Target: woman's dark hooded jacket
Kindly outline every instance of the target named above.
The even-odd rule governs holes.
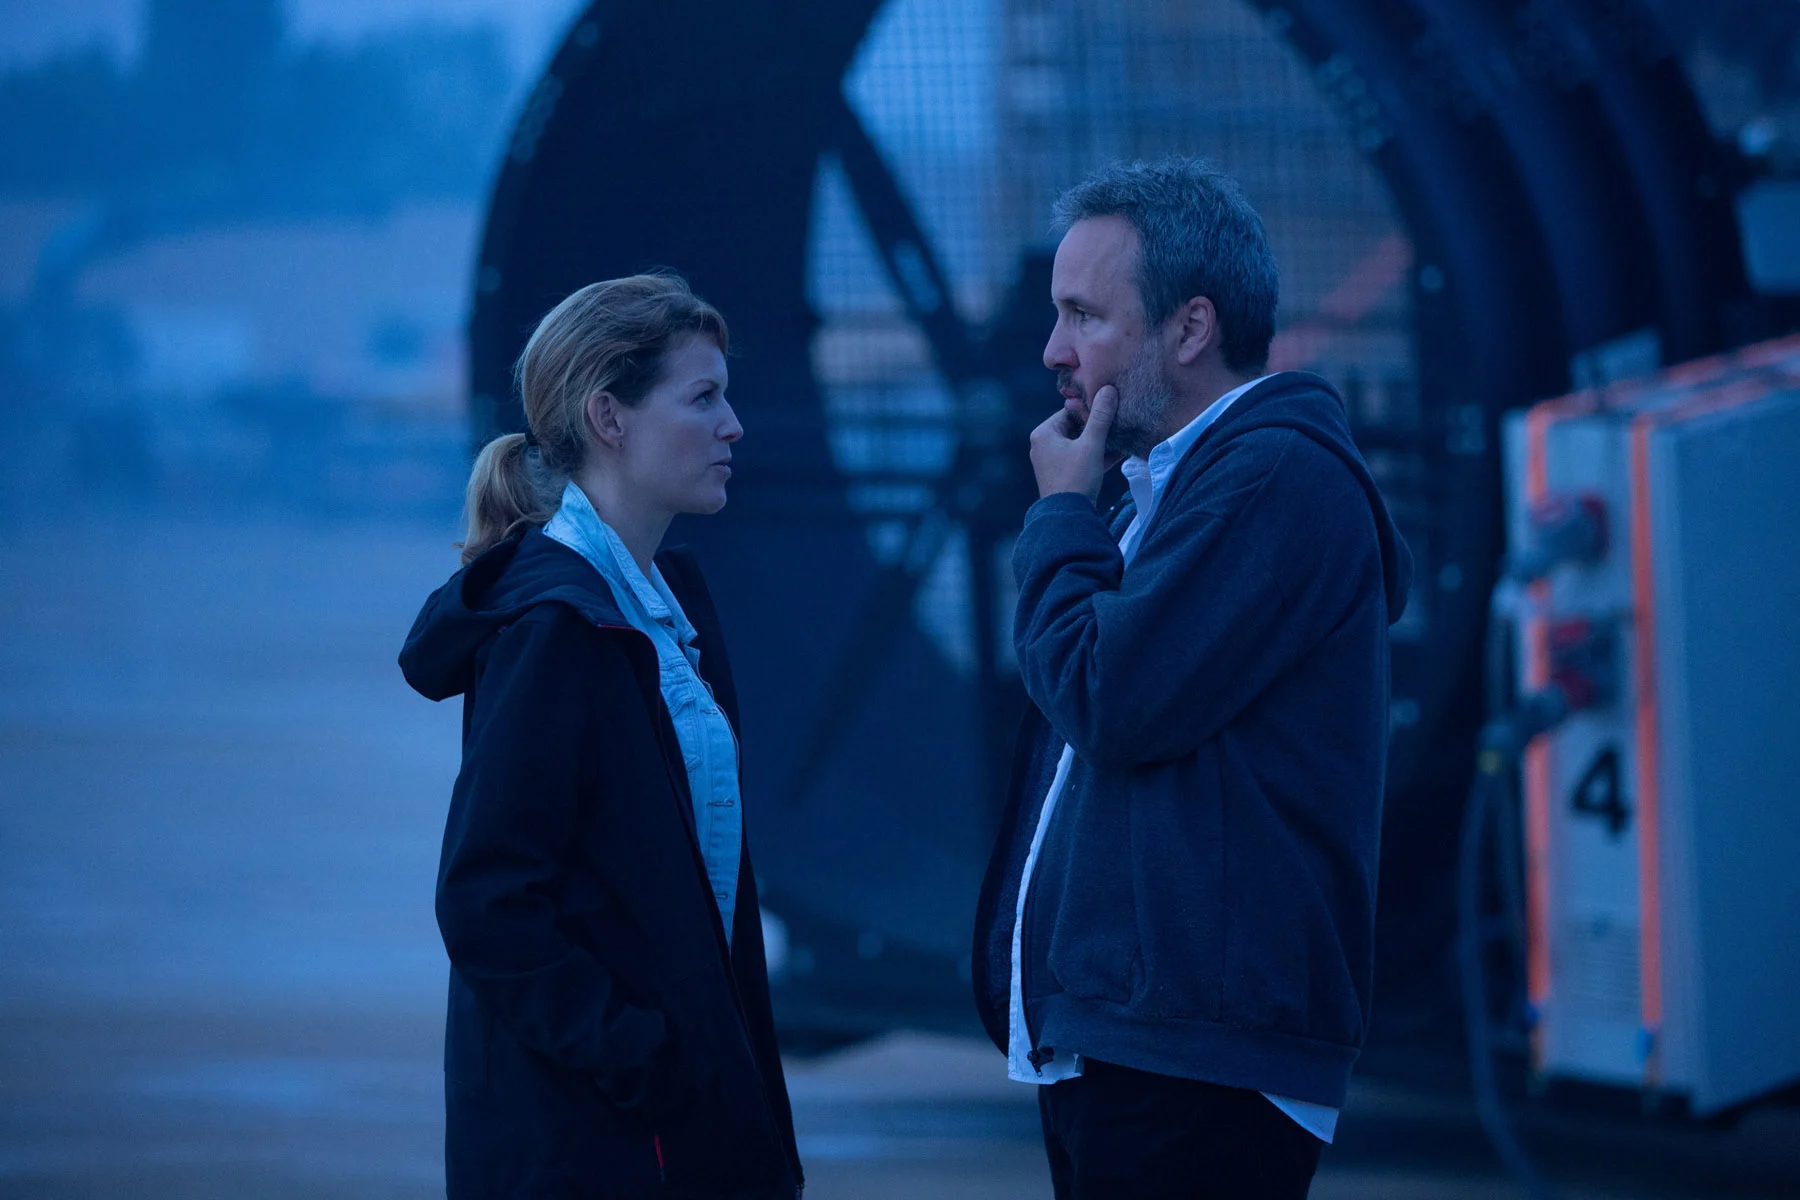
[[[582,556],[534,529],[485,552],[430,596],[399,658],[409,684],[431,700],[464,697],[462,767],[451,798],[435,907],[451,965],[445,1060],[447,1189],[449,1197],[795,1197],[802,1177],[772,1021],[755,881],[746,846],[729,949],[697,845],[683,755],[662,697],[653,644],[623,617],[604,579]],[[657,563],[698,635],[699,670],[737,730],[736,698],[714,607],[691,557],[670,550]]]

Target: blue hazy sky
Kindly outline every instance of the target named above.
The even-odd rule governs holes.
[[[996,32],[994,0],[890,0],[877,20],[851,81],[851,94],[884,141],[907,140],[964,150],[985,148],[991,136],[992,68]],[[354,39],[369,32],[426,20],[459,23],[490,22],[504,31],[512,60],[522,79],[535,77],[563,30],[587,0],[285,0],[291,35],[299,39]],[[99,44],[126,62],[137,53],[147,0],[0,0],[0,70],[29,64],[54,54]]]
[[[485,21],[504,29],[515,64],[520,70],[535,70],[570,16],[580,5],[580,0],[286,0],[287,15],[293,34],[300,38],[353,38],[373,30],[425,20],[465,23]],[[0,69],[27,64],[58,52],[99,43],[126,60],[136,54],[145,6],[145,0],[0,0]]]

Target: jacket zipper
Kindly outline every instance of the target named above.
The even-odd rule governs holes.
[[[1038,1046],[1038,1033],[1032,1029],[1029,1008],[1032,936],[1035,907],[1032,902],[1040,877],[1042,848],[1040,844],[1039,858],[1028,882],[1020,917],[1020,944],[1019,955],[1021,1012],[1028,1047],[1027,1060],[1037,1074],[1041,1074],[1043,1065],[1055,1059],[1055,1048]],[[1033,838],[1038,823],[1042,821],[1043,814],[1041,805],[1033,823]],[[1010,1023],[1010,996],[1008,1011]]]
[[[1024,1024],[1028,1049],[1027,1060],[1036,1072],[1041,1074],[1043,1066],[1054,1058],[1054,1049],[1039,1047],[1037,1032],[1032,1029],[1029,1012],[1032,918],[1034,907],[1031,901],[1038,880],[1035,870],[1028,886],[1020,923],[1020,948],[1019,952],[1021,1016]]]

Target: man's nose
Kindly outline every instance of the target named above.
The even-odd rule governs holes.
[[[1074,353],[1072,345],[1064,335],[1060,321],[1052,332],[1044,349],[1042,361],[1045,367],[1052,370],[1073,369],[1079,365]]]

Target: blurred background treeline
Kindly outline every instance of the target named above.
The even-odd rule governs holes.
[[[82,489],[174,499],[235,496],[330,507],[452,505],[460,471],[464,296],[481,204],[522,91],[558,12],[417,11],[332,29],[297,30],[282,0],[152,0],[82,28],[80,5],[60,19],[22,14],[0,78],[0,419],[22,448],[0,491],[17,501],[79,476]]]
[[[0,77],[0,186],[9,191],[135,197],[238,217],[379,212],[395,203],[476,198],[488,179],[515,78],[502,31],[493,24],[451,25],[422,21],[339,43],[291,39],[281,0],[250,0],[223,6],[199,0],[157,0],[146,7],[142,47],[130,63],[96,44],[65,51]]]

